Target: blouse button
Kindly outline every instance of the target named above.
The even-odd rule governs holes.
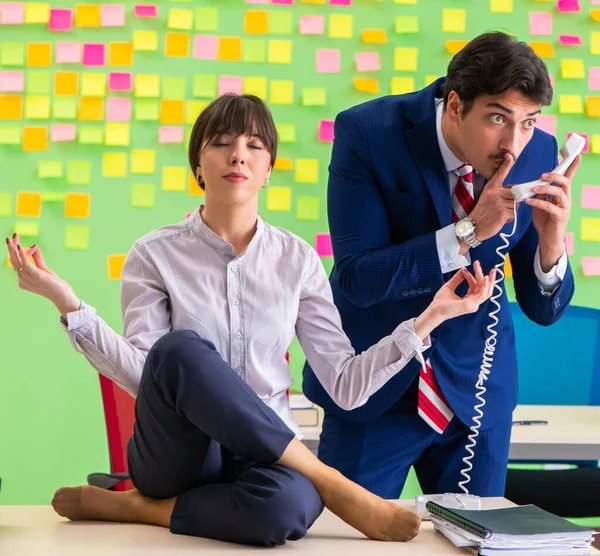
[[[237,333],[236,331],[235,338],[240,339],[242,336],[241,332],[238,331]]]

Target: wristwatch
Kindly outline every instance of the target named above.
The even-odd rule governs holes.
[[[475,235],[475,222],[468,216],[464,218],[457,221],[454,226],[455,234],[458,239],[462,241],[466,244],[471,248],[477,247],[482,242],[478,240]]]

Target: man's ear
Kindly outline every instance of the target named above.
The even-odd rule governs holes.
[[[458,120],[461,116],[463,108],[463,103],[459,96],[454,90],[449,93],[448,100],[446,106],[446,112],[450,120],[454,121]]]

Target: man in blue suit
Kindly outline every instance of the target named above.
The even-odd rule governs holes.
[[[564,238],[571,204],[570,187],[579,157],[564,176],[544,175],[557,165],[557,143],[553,137],[534,127],[541,108],[552,103],[552,88],[545,65],[528,46],[503,33],[487,33],[474,39],[452,59],[445,77],[414,93],[380,98],[345,110],[337,116],[328,187],[328,212],[335,262],[331,277],[332,292],[345,329],[357,352],[362,352],[390,333],[400,322],[421,313],[439,288],[458,269],[479,259],[486,274],[502,260],[496,250],[505,244],[499,233],[509,234],[514,224],[514,206],[510,189],[503,184],[517,184],[543,177],[548,183],[539,190],[537,197],[519,205],[516,231],[508,241],[517,301],[526,315],[538,324],[549,325],[559,319],[574,294],[573,276],[565,252]],[[434,333],[424,372],[417,360],[397,374],[361,407],[343,410],[330,400],[307,364],[304,370],[304,394],[326,410],[318,457],[358,483],[384,498],[398,498],[412,464],[425,493],[458,492],[474,411],[477,380],[493,304],[487,302],[478,311],[443,324]],[[517,366],[513,325],[506,293],[502,290],[493,365],[489,379],[484,382],[486,400],[467,490],[482,496],[504,495],[512,412],[517,402]]]

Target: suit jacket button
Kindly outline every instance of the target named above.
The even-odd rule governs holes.
[[[430,287],[426,287],[425,289],[424,287],[424,292],[427,293],[431,293],[431,289]]]
[[[411,289],[409,293],[412,296],[416,295],[416,291],[415,289]]]
[[[405,291],[402,291],[401,295],[404,297],[408,296],[409,294],[407,290],[403,290]]]

